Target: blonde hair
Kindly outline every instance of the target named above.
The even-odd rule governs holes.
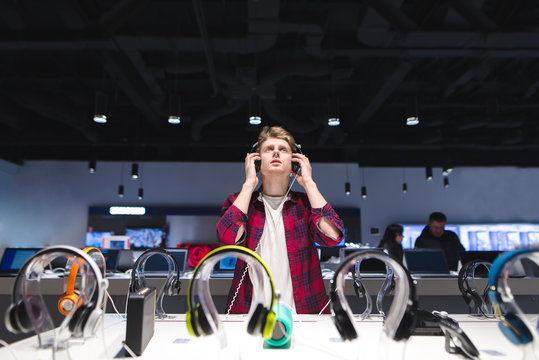
[[[259,151],[264,141],[268,140],[270,138],[275,138],[280,139],[285,141],[289,144],[290,148],[293,152],[296,151],[296,143],[294,138],[291,133],[286,130],[280,126],[274,126],[270,127],[266,125],[260,132],[258,137],[258,141],[257,152]]]

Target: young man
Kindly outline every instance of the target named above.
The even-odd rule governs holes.
[[[457,235],[453,232],[445,229],[445,225],[447,221],[446,216],[440,212],[434,212],[430,214],[428,224],[423,230],[420,236],[416,240],[414,247],[416,248],[420,248],[443,249],[449,269],[455,271],[458,269],[459,252],[465,251],[465,249],[461,243]]]
[[[257,252],[268,266],[273,278],[276,289],[281,295],[281,301],[293,308],[298,313],[319,313],[327,303],[327,297],[322,278],[319,260],[314,243],[329,246],[337,245],[342,239],[344,231],[344,224],[334,210],[323,197],[312,177],[312,170],[308,157],[295,151],[297,147],[294,139],[290,133],[281,127],[264,127],[259,135],[257,152],[247,154],[245,160],[245,181],[240,192],[228,196],[222,209],[222,215],[217,225],[217,233],[222,245],[241,245]],[[249,271],[245,272],[245,262],[238,260],[227,303],[227,311],[234,313],[244,313],[249,310],[252,296],[252,287]],[[289,191],[289,184],[291,175],[305,189],[305,193]],[[255,191],[259,181],[255,167],[255,161],[260,161],[261,187]],[[299,164],[301,170],[296,173],[292,172],[292,162]]]

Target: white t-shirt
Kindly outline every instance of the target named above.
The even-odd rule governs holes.
[[[265,214],[265,224],[258,248],[256,252],[260,255],[262,259],[269,269],[273,279],[276,291],[280,293],[280,302],[288,304],[295,312],[293,292],[287,248],[286,243],[282,211],[285,200],[286,201],[284,197],[273,197],[262,194],[259,198],[264,202]],[[254,278],[250,272],[250,279]]]

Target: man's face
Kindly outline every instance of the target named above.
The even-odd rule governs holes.
[[[291,164],[292,152],[289,144],[285,140],[274,138],[269,138],[262,143],[260,149],[259,148],[261,159],[261,171],[263,174],[278,173],[286,173],[287,175],[291,173]]]
[[[444,232],[445,228],[445,222],[432,221],[429,223],[429,227],[431,232],[434,237],[438,238],[442,236]]]

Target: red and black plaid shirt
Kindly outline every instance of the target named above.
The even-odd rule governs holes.
[[[335,246],[341,241],[344,230],[344,224],[332,207],[328,203],[322,208],[312,208],[305,193],[295,192],[289,192],[289,199],[285,202],[282,212],[295,305],[297,313],[319,313],[328,301],[321,273],[320,264],[314,242],[318,243],[323,246]],[[238,229],[243,225],[246,230],[241,241],[242,245],[254,251],[259,243],[264,229],[265,219],[264,203],[258,200],[259,192],[254,192],[251,199],[247,215],[233,205],[238,193],[229,195],[222,208],[222,214],[217,226],[217,234],[221,245],[234,245]],[[252,285],[247,271],[245,278],[230,313],[247,313],[250,307],[252,296]],[[232,283],[227,302],[227,311],[231,302],[245,268],[246,263],[238,259]],[[341,233],[341,238],[333,239],[322,233],[317,225],[323,216],[339,229]]]

